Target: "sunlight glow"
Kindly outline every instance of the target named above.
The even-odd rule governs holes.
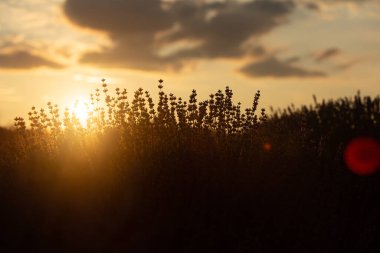
[[[86,127],[87,123],[87,120],[89,116],[91,109],[88,102],[82,99],[77,99],[71,111],[79,121],[82,126],[85,127]]]

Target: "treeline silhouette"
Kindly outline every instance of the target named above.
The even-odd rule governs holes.
[[[228,87],[213,94],[205,101],[198,101],[195,89],[186,100],[164,92],[161,79],[159,85],[158,103],[155,104],[149,93],[139,89],[130,97],[125,89],[112,89],[103,81],[102,87],[91,94],[86,126],[82,126],[79,117],[67,109],[61,112],[58,106],[48,103],[47,108],[39,110],[33,107],[26,120],[16,116],[14,129],[0,129],[0,252],[380,252],[380,173],[360,177],[348,169],[343,156],[347,144],[356,137],[366,136],[378,141],[380,137],[380,97],[363,97],[359,93],[353,97],[319,102],[315,98],[313,105],[274,111],[268,117],[264,109],[259,109],[260,92],[255,93],[251,107],[242,110],[240,103],[234,104],[232,90]]]

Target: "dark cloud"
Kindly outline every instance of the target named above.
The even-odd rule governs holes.
[[[8,53],[1,53],[0,56],[0,68],[15,69],[30,69],[40,67],[59,68],[63,68],[64,66],[46,59],[36,55],[34,55],[26,51],[16,51],[18,52]]]
[[[317,62],[321,62],[336,56],[342,53],[340,49],[336,48],[329,48],[325,50],[317,54],[316,53],[315,59]]]
[[[305,7],[311,10],[318,11],[320,10],[320,7],[317,3],[313,2],[306,2],[305,5]]]
[[[263,56],[267,54],[267,50],[262,46],[254,46],[256,47],[252,47],[247,50],[247,51],[250,55],[257,56]]]
[[[269,1],[255,1],[244,3],[245,4],[234,2],[218,6],[214,9],[206,5],[198,8],[183,16],[177,15],[178,21],[182,29],[169,36],[168,40],[172,41],[184,39],[195,40],[199,40],[203,42],[201,46],[190,50],[186,50],[178,53],[177,57],[202,57],[206,58],[227,57],[239,57],[248,53],[242,48],[242,44],[251,37],[257,37],[270,31],[277,26],[285,22],[285,17],[294,9],[294,4],[289,1]],[[212,9],[216,15],[208,20],[205,17]],[[183,12],[177,10],[182,8],[182,6],[178,7],[174,6],[173,10],[174,14]]]
[[[158,49],[155,37],[158,32],[167,30],[171,28],[173,24],[172,19],[165,10],[161,8],[161,2],[157,0],[67,0],[64,5],[64,11],[69,19],[80,26],[106,32],[110,37],[114,44],[112,48],[105,49],[103,52],[90,52],[84,55],[80,61],[83,63],[87,63],[104,67],[123,67],[148,70],[168,68],[169,63],[165,61],[158,56]],[[178,63],[173,63],[173,65],[178,65]]]
[[[246,75],[252,77],[298,77],[302,78],[311,77],[322,77],[327,75],[323,72],[304,69],[303,68],[292,65],[292,63],[288,61],[281,61],[274,57],[271,57],[260,61],[249,64],[240,69],[241,72]]]
[[[244,2],[235,1],[211,2],[200,4],[196,1],[175,1],[164,4],[158,0],[65,0],[64,10],[68,18],[76,24],[84,27],[106,32],[114,42],[114,46],[101,52],[89,52],[82,57],[81,62],[107,67],[124,67],[147,70],[172,68],[179,69],[184,61],[191,59],[220,58],[235,58],[245,56],[254,56],[265,53],[265,49],[257,46],[246,47],[244,43],[249,39],[256,38],[267,33],[276,27],[286,22],[287,15],[292,12],[295,7],[292,1],[285,1],[263,0]],[[160,51],[165,48],[169,48],[179,42],[198,42],[199,45],[195,47],[178,49],[163,57]]]
[[[290,64],[298,62],[301,60],[300,57],[294,56],[295,57],[291,57],[285,60],[286,63]]]
[[[107,32],[114,35],[119,34],[125,35],[128,34],[136,34],[150,32],[154,32],[170,28],[172,21],[165,11],[161,7],[161,2],[157,0],[67,0],[64,5],[64,12],[72,21],[79,25],[90,28]]]

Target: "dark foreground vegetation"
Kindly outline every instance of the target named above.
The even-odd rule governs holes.
[[[206,101],[198,102],[195,90],[186,101],[164,92],[160,80],[158,104],[154,105],[150,95],[141,89],[127,99],[127,91],[116,89],[112,95],[106,83],[91,96],[92,106],[86,128],[81,127],[77,118],[68,111],[60,112],[59,108],[49,103],[46,110],[32,109],[27,120],[16,118],[15,129],[0,129],[0,252],[208,252],[380,252],[380,173],[359,177],[350,171],[344,161],[344,149],[353,138],[364,136],[380,141],[380,99],[360,96],[329,101],[316,102],[312,106],[275,112],[268,117],[264,110],[258,109],[259,92],[255,95],[252,107],[244,110],[232,102],[232,91],[228,88],[213,95]]]

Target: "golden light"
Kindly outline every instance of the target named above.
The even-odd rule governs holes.
[[[77,99],[79,100],[76,100],[74,105],[71,111],[72,111],[72,114],[79,120],[80,124],[84,127],[86,127],[87,123],[87,120],[89,116],[91,109],[89,105],[90,103],[85,100],[81,99]]]

